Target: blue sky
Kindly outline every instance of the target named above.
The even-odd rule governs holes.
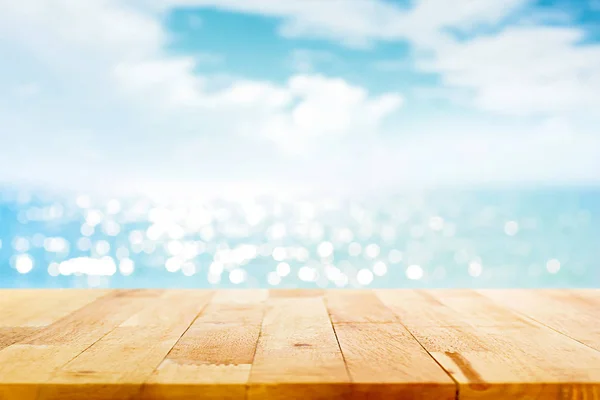
[[[417,184],[597,185],[600,181],[600,2],[596,0],[529,1],[525,0],[411,0],[85,0],[24,0],[0,4],[0,182],[11,184],[43,184],[58,187],[132,188],[178,184],[185,187],[204,183],[345,186],[369,188],[379,185],[396,187]]]

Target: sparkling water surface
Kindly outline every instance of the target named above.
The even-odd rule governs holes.
[[[159,196],[113,197],[78,194],[60,196],[5,189],[0,189],[0,287],[54,288],[59,287],[163,287],[167,288],[248,287],[283,288],[303,287],[344,288],[377,287],[419,288],[429,287],[598,287],[600,283],[600,189],[474,190],[443,190],[391,195],[350,196],[295,196],[273,195],[229,197],[183,196],[174,200]]]

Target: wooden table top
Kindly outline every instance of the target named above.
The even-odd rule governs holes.
[[[600,399],[600,290],[238,290],[0,290],[0,400],[56,399],[390,399]]]

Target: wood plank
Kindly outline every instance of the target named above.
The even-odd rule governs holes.
[[[0,327],[0,351],[4,348],[14,344],[31,336],[39,332],[41,328],[23,327],[18,327],[10,328]]]
[[[203,312],[200,320],[205,323],[225,323],[229,322],[234,323],[241,323],[256,324],[256,321],[262,321],[263,311],[263,305],[268,297],[268,290],[221,290],[217,291],[213,299]]]
[[[244,399],[254,353],[260,330],[260,325],[252,325],[229,323],[220,324],[214,323],[208,323],[190,329],[161,364],[143,388],[143,398],[156,399],[182,399],[186,398],[203,399]]]
[[[575,296],[585,300],[590,303],[591,306],[600,307],[600,289],[571,289],[569,290],[563,290],[564,292],[573,294]]]
[[[250,375],[248,395],[249,400],[268,399],[343,399],[350,394],[350,379],[326,309],[322,299],[318,297],[306,298],[272,298],[268,300],[260,337]]]
[[[190,328],[173,349],[167,358],[171,361],[181,364],[208,365],[225,365],[252,364],[255,350],[260,330],[260,324],[230,323],[200,323]]]
[[[129,291],[112,291],[107,295],[99,298],[80,309],[60,319],[26,339],[0,350],[0,400],[28,400],[37,398],[39,387],[50,380],[54,372],[76,357],[102,337],[114,329],[128,317],[142,309],[150,297],[128,297]]]
[[[456,313],[467,314],[473,303],[481,302],[493,309],[501,307],[482,296],[469,290],[454,293],[454,297],[464,297],[459,301],[452,300],[452,296],[430,292],[433,297],[449,310],[448,319],[438,326],[413,326],[408,329],[425,348],[459,384],[459,399],[502,399],[506,398],[525,399],[597,399],[600,394],[600,353],[559,333],[540,324],[524,322],[516,317],[514,322],[508,319],[508,315],[499,311],[490,311],[497,316],[503,315],[496,325],[465,325],[453,320]],[[443,318],[439,309],[438,317]]]
[[[396,314],[403,325],[409,328],[414,328],[430,326],[492,326],[512,324],[529,324],[530,322],[507,309],[485,300],[474,292],[462,290],[400,290],[387,289],[374,291],[383,303]]]
[[[400,322],[408,328],[414,327],[437,326],[442,326],[449,323],[462,326],[470,324],[461,315],[445,306],[437,299],[433,297],[426,292],[421,290],[403,290],[383,289],[374,291],[382,303],[397,315]]]
[[[263,307],[268,292],[260,290],[242,291],[218,291],[210,303],[174,347],[144,386],[142,393],[143,399],[245,399],[246,389],[263,318]]]
[[[32,345],[59,345],[68,344],[82,349],[86,348],[134,314],[144,308],[149,299],[156,298],[156,293],[148,296],[137,296],[137,290],[130,296],[128,291],[113,291],[109,295],[102,297],[83,307],[50,325],[24,343]]]
[[[227,364],[221,365],[209,364],[181,364],[166,359],[160,366],[155,375],[144,387],[140,398],[146,400],[187,400],[191,399],[198,400],[210,399],[219,400],[232,400],[245,399],[246,393],[246,385],[251,368],[250,364]]]
[[[17,308],[29,302],[33,299],[38,299],[42,296],[49,294],[50,290],[38,290],[16,289],[0,289],[0,315],[6,316]]]
[[[284,298],[307,297],[322,297],[325,293],[325,289],[269,289],[269,298]]]
[[[158,366],[205,306],[213,293],[200,291],[180,290],[182,291],[167,291],[161,296],[153,300],[143,309],[129,318],[78,356],[54,373],[51,380],[44,385],[38,396],[39,400],[57,400],[67,398],[85,398],[91,400],[103,400],[134,397],[139,392],[143,384]]]
[[[493,291],[487,290],[479,290],[478,292],[499,304],[506,306],[595,349],[600,351],[600,300],[596,304],[591,291],[538,290],[497,290]]]
[[[12,310],[16,306],[32,299],[37,299],[51,295],[54,292],[64,292],[64,290],[58,289],[0,289],[0,311],[3,315]]]
[[[341,323],[334,326],[353,384],[353,399],[425,399],[450,400],[455,398],[457,389],[454,382],[404,327],[399,324],[353,323]]]
[[[509,327],[458,327],[423,327],[417,332],[413,332],[417,338],[436,359],[459,383],[460,399],[502,399],[506,398],[523,399],[596,399],[600,392],[599,376],[600,366],[600,357],[583,345],[573,341],[558,333],[543,327],[537,329]]]
[[[454,289],[444,289],[440,290],[424,290],[420,292],[432,299],[440,302],[442,306],[453,311],[453,316],[459,316],[467,325],[474,326],[517,326],[531,325],[532,321],[528,318],[524,317],[505,307],[496,303],[472,290]]]
[[[222,304],[231,305],[233,304],[244,305],[263,304],[267,299],[269,295],[269,290],[265,289],[224,289],[216,292],[210,304]]]
[[[8,290],[0,292],[0,351],[0,400],[161,399],[323,399],[432,398],[441,400],[454,398],[458,386],[460,399],[600,399],[600,352],[597,348],[599,323],[600,291],[594,290],[481,290],[352,290],[229,290],[213,292],[190,290],[147,290],[103,291]]]
[[[39,327],[46,326],[88,304],[100,297],[107,295],[109,290],[77,290],[53,289],[51,290],[30,290],[14,291],[17,293],[5,294],[0,302],[0,327]]]
[[[325,297],[325,301],[332,323],[359,323],[363,322],[380,323],[398,322],[398,317],[384,305],[378,297],[371,290],[341,290],[327,290]]]
[[[184,289],[186,290],[166,290],[159,296],[147,303],[145,307],[120,324],[120,327],[164,327],[168,330],[171,326],[178,328],[184,325],[187,329],[206,307],[215,292],[209,291]]]
[[[15,344],[0,350],[0,400],[37,400],[39,387],[49,380],[54,370],[67,363],[77,354],[78,350],[74,350],[68,345],[62,345],[43,346]]]

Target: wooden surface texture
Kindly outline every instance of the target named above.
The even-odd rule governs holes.
[[[423,399],[446,400],[457,399],[600,400],[600,290],[197,290],[76,290],[0,290],[0,400],[215,399]]]

